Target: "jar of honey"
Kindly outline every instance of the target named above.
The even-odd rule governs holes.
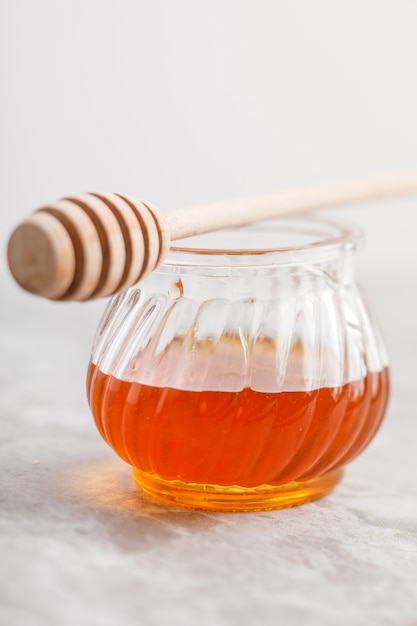
[[[210,510],[239,511],[275,509],[304,503],[325,495],[341,480],[343,468],[367,446],[379,428],[387,405],[389,382],[386,353],[375,319],[366,305],[354,278],[353,257],[363,238],[356,228],[342,226],[317,217],[278,219],[185,241],[187,245],[173,247],[163,264],[136,286],[110,300],[97,332],[88,369],[87,389],[91,409],[100,434],[122,459],[132,466],[134,479],[147,494],[172,505]]]

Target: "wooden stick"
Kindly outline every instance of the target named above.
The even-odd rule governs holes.
[[[409,171],[383,177],[378,177],[331,183],[309,187],[293,189],[252,197],[240,198],[199,206],[181,209],[165,214],[168,229],[173,240],[213,231],[247,224],[254,221],[263,220],[330,207],[356,203],[371,200],[417,192],[417,171]]]
[[[417,192],[417,170],[381,177],[328,184],[252,197],[236,199],[162,213],[150,204],[125,195],[110,193],[90,193],[63,199],[39,209],[15,229],[10,238],[8,248],[9,267],[16,281],[27,291],[56,300],[83,300],[111,295],[124,290],[137,282],[156,267],[166,257],[171,241],[226,228],[241,226],[257,221],[329,207],[349,204]]]

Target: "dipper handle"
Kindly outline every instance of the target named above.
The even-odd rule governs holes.
[[[207,232],[244,225],[256,221],[328,207],[417,192],[417,170],[382,177],[335,183],[221,202],[163,213],[148,203],[118,193],[88,193],[58,200],[39,209],[17,227],[10,237],[8,248],[9,267],[16,281],[29,292],[56,300],[85,300],[112,295],[128,288],[154,269],[166,257],[171,241]]]

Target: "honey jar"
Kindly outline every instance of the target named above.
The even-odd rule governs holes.
[[[87,391],[92,413],[101,436],[133,470],[134,479],[145,493],[170,505],[221,511],[245,511],[275,509],[305,503],[327,494],[340,481],[344,466],[362,452],[377,432],[384,415],[389,393],[389,378],[386,351],[375,320],[355,280],[354,259],[363,237],[359,230],[316,217],[293,217],[258,223],[201,237],[172,247],[165,261],[139,284],[110,299],[96,334],[88,370]]]

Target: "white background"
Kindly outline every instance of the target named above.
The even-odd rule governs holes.
[[[327,1],[221,0],[211,1],[74,0],[70,2],[47,0],[0,0],[0,85],[2,94],[0,124],[0,244],[3,251],[13,226],[40,205],[62,196],[90,190],[115,190],[148,199],[164,210],[248,194],[264,193],[289,187],[389,172],[417,166],[417,79],[417,4],[412,0],[354,0],[348,3]],[[364,226],[369,241],[361,259],[361,280],[385,280],[388,275],[404,282],[398,308],[410,306],[409,286],[417,266],[417,248],[415,244],[416,196],[337,212]],[[10,282],[2,253],[0,269],[2,282]],[[97,306],[85,305],[84,316],[96,315]]]
[[[5,258],[6,242],[14,226],[36,207],[61,196],[91,190],[120,191],[148,199],[164,210],[225,198],[273,191],[284,188],[417,167],[417,3],[412,0],[258,0],[112,0],[0,0],[0,272],[1,430],[4,514],[1,519],[8,584],[3,589],[4,625],[71,624],[111,624],[121,617],[125,624],[276,624],[279,613],[286,624],[416,624],[417,607],[409,587],[417,579],[415,545],[417,540],[415,475],[416,407],[416,196],[332,212],[365,228],[368,244],[358,263],[360,277],[381,322],[391,357],[394,392],[386,429],[360,461],[353,464],[349,480],[324,503],[266,516],[189,516],[181,517],[142,504],[143,515],[132,505],[131,482],[116,462],[94,431],[84,397],[84,375],[93,334],[105,303],[58,304],[40,300],[18,290],[9,276]],[[86,506],[64,484],[70,472],[78,473],[91,456],[106,464],[106,488],[84,478],[93,504]],[[329,584],[332,588],[334,607],[327,606]],[[292,552],[298,541],[303,547],[301,552]],[[269,551],[268,534],[276,550]]]
[[[19,219],[41,204],[65,194],[92,189],[117,190],[150,199],[163,210],[228,197],[272,191],[286,187],[396,170],[416,165],[417,139],[416,23],[417,7],[413,0],[354,0],[348,3],[325,1],[215,0],[209,3],[188,1],[94,0],[52,1],[4,0],[0,3],[1,103],[0,135],[1,211],[3,239]],[[411,211],[402,207],[393,215],[388,206],[376,207],[365,219],[379,256],[398,262],[397,249],[406,254],[407,244],[412,244],[409,227]]]

